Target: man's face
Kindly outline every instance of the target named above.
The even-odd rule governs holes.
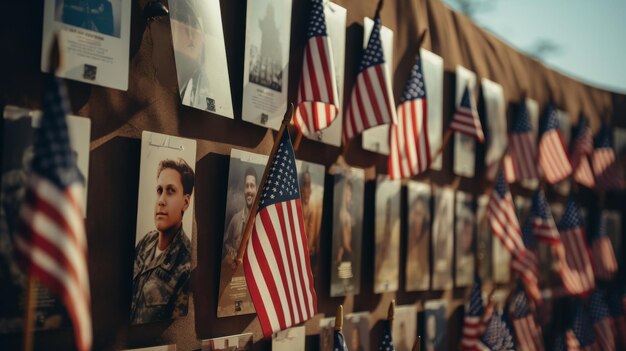
[[[155,226],[158,231],[163,232],[173,228],[182,222],[182,217],[184,212],[188,207],[190,199],[190,195],[184,195],[181,179],[179,172],[173,169],[167,168],[162,170],[157,180],[156,192],[157,196],[155,206]]]
[[[177,52],[182,54],[193,63],[199,63],[202,52],[204,48],[203,35],[200,24],[195,16],[187,14],[182,14],[176,19],[172,19],[171,22],[174,46]]]
[[[251,175],[247,175],[245,179],[245,186],[244,191],[246,203],[247,208],[250,209],[251,208],[257,193],[256,179],[255,177]]]
[[[304,205],[308,204],[310,198],[311,192],[311,179],[309,174],[304,174],[302,188],[300,189],[301,193],[301,200]]]

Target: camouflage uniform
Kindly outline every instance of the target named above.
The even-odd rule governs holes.
[[[175,318],[186,315],[188,307],[189,280],[191,268],[191,246],[190,241],[181,227],[170,244],[158,257],[154,258],[158,242],[159,232],[155,230],[147,234],[137,245],[133,277],[133,296],[131,306],[131,324],[138,324]]]

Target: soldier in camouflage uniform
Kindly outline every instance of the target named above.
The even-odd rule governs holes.
[[[155,223],[156,229],[145,235],[136,246],[136,255],[134,264],[133,283],[133,295],[131,309],[131,324],[137,324],[176,318],[187,314],[188,304],[189,280],[191,268],[191,244],[182,227],[182,218],[189,205],[194,183],[194,172],[184,160],[180,159],[178,161],[170,160],[161,161],[157,174],[157,198],[155,206]]]

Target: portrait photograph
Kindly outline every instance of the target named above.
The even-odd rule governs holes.
[[[335,317],[330,317],[328,318],[324,318],[320,320],[319,348],[319,351],[333,351],[334,341],[334,335]]]
[[[364,173],[362,169],[337,167],[333,171],[334,188],[332,234],[331,279],[330,296],[333,297],[359,294],[360,289],[361,255],[363,211]]]
[[[272,344],[271,351],[282,351],[305,350],[305,340],[306,332],[304,326],[300,326],[298,327],[294,327],[283,330],[276,333],[272,336]]]
[[[251,351],[253,346],[253,333],[245,333],[247,334],[242,334],[202,340],[201,345],[201,351]]]
[[[247,3],[246,22],[246,37],[244,51],[243,101],[242,112],[243,120],[266,127],[278,130],[287,107],[287,99],[289,64],[289,57],[291,26],[292,0],[258,0]]]
[[[454,192],[451,188],[433,187],[433,192],[434,200],[433,209],[434,213],[432,230],[433,264],[433,271],[432,288],[436,290],[443,290],[452,288],[453,284],[452,276],[453,270],[453,244],[454,222]]]
[[[475,262],[475,233],[476,219],[474,211],[474,199],[472,194],[460,191],[456,191],[456,198],[455,234],[456,238],[456,287],[462,287],[469,286],[474,282]]]
[[[228,70],[219,0],[177,0],[171,2],[169,8],[172,37],[180,97],[183,105],[214,113],[229,118],[234,118],[233,111]]]
[[[447,350],[446,334],[447,324],[447,303],[442,300],[429,300],[424,303],[424,324],[422,334],[424,339],[425,351],[442,351]]]
[[[131,324],[141,324],[173,319],[187,315],[190,273],[192,268],[193,239],[192,232],[194,213],[194,203],[196,140],[143,131],[141,141],[140,180],[139,184],[135,246],[135,252],[132,281]]]
[[[481,82],[482,94],[485,105],[484,131],[486,139],[485,141],[487,150],[485,156],[486,175],[488,180],[494,180],[499,168],[500,161],[507,147],[507,127],[506,104],[502,85],[482,77]]]
[[[393,344],[396,351],[412,351],[418,331],[417,330],[417,310],[415,306],[396,306],[394,313],[394,317],[392,334]]]
[[[475,173],[476,146],[477,142],[474,138],[458,132],[454,132],[453,141],[453,145],[454,149],[453,154],[454,158],[453,163],[453,174],[470,178],[474,177]],[[477,106],[478,93],[477,84],[477,78],[475,73],[461,66],[456,66],[456,73],[455,100],[455,106],[452,112],[454,115],[454,111],[461,103],[465,88],[469,87],[473,101],[473,106]]]
[[[414,181],[407,182],[408,199],[407,238],[406,268],[405,291],[425,291],[429,289],[430,277],[430,259],[431,225],[432,218],[431,209],[431,189],[430,184]]]
[[[298,179],[301,198],[301,203],[304,228],[307,236],[311,270],[314,278],[318,275],[318,267],[320,251],[320,239],[323,208],[324,183],[325,175],[325,166],[305,161],[296,160],[296,165],[298,173]]]
[[[344,318],[343,333],[348,350],[353,351],[369,351],[370,347],[369,316],[369,312],[362,312],[360,313],[353,313],[345,315]]]
[[[388,176],[384,175],[379,175],[377,180],[376,195],[375,236],[375,244],[374,293],[380,293],[398,290],[399,273],[400,221],[401,182],[398,180],[390,180]]]
[[[255,310],[250,296],[245,278],[243,264],[237,258],[238,252],[249,215],[253,205],[268,158],[267,155],[256,154],[236,149],[232,149],[230,158],[227,197],[225,216],[223,240],[217,313],[218,318],[246,314],[253,314]]]
[[[427,100],[428,125],[427,127],[430,150],[433,155],[438,150],[441,145],[443,136],[443,79],[444,73],[443,58],[423,48],[420,48],[420,55],[426,88]],[[437,158],[432,160],[430,169],[437,170],[441,170],[442,166],[442,157],[438,156]]]
[[[485,218],[490,195],[482,195],[477,198],[476,219],[477,223],[476,250],[476,257],[477,267],[476,267],[478,274],[483,281],[490,281],[493,279],[492,274],[492,241],[499,241],[492,233],[488,222]]]
[[[3,113],[1,164],[0,204],[0,333],[8,333],[22,331],[25,303],[24,298],[28,278],[15,260],[16,240],[21,206],[25,196],[28,177],[32,170],[31,164],[34,156],[35,135],[41,119],[41,112],[12,106],[5,106]],[[72,116],[68,116],[67,120],[72,152],[77,166],[78,176],[85,186],[84,195],[79,204],[85,217],[89,160],[89,149],[91,121],[87,118]],[[41,284],[37,284],[34,324],[35,330],[50,330],[72,326],[69,317],[61,301],[49,290]]]

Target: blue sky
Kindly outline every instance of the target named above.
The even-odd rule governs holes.
[[[559,46],[559,50],[545,57],[544,63],[554,69],[593,86],[626,94],[626,0],[493,0],[490,8],[481,10],[474,16],[478,23],[514,47],[523,51],[533,46],[536,41],[543,38],[548,39]],[[450,7],[457,8],[455,0],[444,0]]]

